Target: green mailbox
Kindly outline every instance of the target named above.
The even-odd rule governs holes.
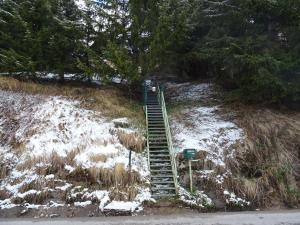
[[[184,157],[186,160],[190,160],[195,159],[197,151],[194,149],[184,149],[183,153]]]

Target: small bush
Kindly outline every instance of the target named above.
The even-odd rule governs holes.
[[[143,152],[145,148],[145,138],[140,135],[136,133],[126,133],[123,131],[119,131],[118,130],[117,135],[119,139],[121,144],[123,145],[128,149],[136,152],[139,153]]]

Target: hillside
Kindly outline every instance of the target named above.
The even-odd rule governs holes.
[[[193,170],[194,188],[205,193],[212,199],[214,207],[224,210],[229,209],[299,207],[300,196],[299,191],[299,178],[300,116],[299,112],[282,112],[261,107],[250,107],[242,104],[238,105],[226,104],[222,98],[225,94],[214,83],[167,83],[166,88],[170,106],[172,131],[176,147],[179,153],[178,158],[180,166],[180,181],[188,188],[189,182],[187,164],[180,152],[186,148],[193,148],[197,150],[197,161],[193,162]]]
[[[58,213],[67,216],[80,213],[80,209],[87,214],[98,214],[110,209],[128,210],[133,212],[137,210],[145,200],[151,200],[151,195],[147,186],[149,172],[147,166],[146,157],[143,153],[144,145],[143,131],[136,127],[137,121],[134,117],[134,123],[130,122],[133,118],[111,118],[104,115],[109,109],[92,110],[84,108],[84,96],[79,100],[57,95],[31,94],[23,90],[0,90],[0,136],[1,140],[0,151],[1,164],[0,171],[1,177],[0,194],[0,215],[4,216],[10,214],[8,210],[13,208],[15,215],[26,215],[28,210],[37,209],[32,216],[48,215]],[[32,87],[48,89],[47,85],[28,84],[0,78],[10,84],[15,82],[28,88]],[[129,150],[132,150],[131,167],[131,173],[129,173]],[[105,95],[114,91],[107,89]],[[111,93],[111,99],[106,101],[114,101]],[[99,96],[101,91],[96,91]],[[2,82],[2,87],[6,86]]]
[[[135,109],[143,106],[133,106],[134,102],[128,102],[126,95],[120,90],[107,86],[104,93],[101,89],[87,88],[85,92],[78,92],[77,88],[66,85],[55,88],[50,85],[21,82],[11,78],[1,78],[0,120],[1,130],[1,161],[0,212],[2,217],[19,215],[44,217],[49,216],[100,216],[106,214],[159,213],[160,203],[151,198],[149,174],[145,144],[143,120],[139,120],[141,111]],[[299,207],[299,137],[300,133],[299,112],[282,112],[266,109],[225,103],[223,98],[224,92],[214,83],[183,83],[165,82],[167,102],[173,140],[177,154],[176,158],[179,177],[179,206],[183,205],[203,211],[212,210],[257,209],[295,207]],[[190,194],[187,162],[183,159],[182,152],[186,148],[193,148],[197,150],[196,162],[192,162],[194,186],[194,192]],[[112,102],[123,101],[123,108],[117,108]],[[132,150],[131,173],[129,171],[129,150]],[[177,206],[171,204],[165,210],[166,212]],[[98,102],[106,95],[106,102]],[[62,87],[69,90],[64,92]]]
[[[163,214],[267,209],[282,208],[299,208],[300,201],[300,1],[286,0],[104,0],[0,0],[0,217],[56,217]],[[188,161],[189,153],[193,160]]]

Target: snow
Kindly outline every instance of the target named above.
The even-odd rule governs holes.
[[[50,201],[48,205],[49,205],[50,208],[62,207],[66,205],[65,204],[59,203],[52,201]]]
[[[69,165],[66,165],[65,168],[69,173],[72,173],[75,169],[75,168]]]
[[[25,198],[26,196],[31,195],[39,194],[40,192],[41,191],[34,190],[30,190],[28,191],[23,193],[19,193],[18,192],[17,197],[21,198]]]
[[[213,88],[213,84],[209,83],[201,83],[195,84],[187,82],[188,83],[179,83],[181,84],[173,83],[166,83],[166,89],[169,97],[174,101],[195,101],[200,100],[207,97],[207,96],[212,94],[214,92]]]
[[[47,181],[55,185],[53,189],[46,187],[45,190],[52,192],[72,192],[73,183],[69,183],[65,180],[55,180],[56,174],[40,175],[36,174],[36,169],[51,166],[51,158],[54,154],[66,161],[64,168],[66,172],[71,173],[78,167],[88,168],[104,168],[113,169],[115,165],[121,163],[126,169],[128,166],[129,150],[121,144],[116,133],[120,131],[128,133],[136,133],[136,130],[131,128],[120,128],[116,127],[116,122],[129,124],[129,118],[115,118],[111,120],[105,117],[99,112],[85,109],[81,107],[81,102],[76,100],[69,99],[58,96],[51,96],[31,95],[22,93],[0,90],[0,134],[5,134],[4,139],[1,139],[0,152],[1,161],[10,167],[10,171],[9,175],[0,181],[0,190],[6,191],[10,197],[0,201],[0,208],[11,208],[17,206],[10,201],[14,197],[24,198],[28,195],[40,194],[42,190],[29,190],[24,193],[19,192],[22,187],[34,181],[47,185]],[[87,188],[81,188],[72,194],[75,198],[80,197],[80,200],[75,199],[76,206],[80,207],[84,207],[95,200],[99,203],[99,207],[102,211],[105,206],[114,200],[111,196],[111,190],[93,190],[92,192]],[[147,158],[142,154],[138,154],[132,151],[132,169],[141,175],[142,181],[147,181],[149,173],[147,162]],[[45,205],[29,205],[27,206],[33,208],[42,207],[56,207],[66,205],[53,202],[46,202]],[[149,190],[141,193],[136,201],[140,204],[151,197]],[[19,166],[32,159],[33,165],[28,169],[23,169]],[[14,140],[18,140],[18,142],[22,147],[22,151],[13,148]],[[106,160],[92,160],[93,156],[97,156],[102,154]],[[76,152],[73,163],[67,163],[71,154],[74,154],[74,150]],[[11,122],[13,117],[14,123]]]
[[[135,202],[136,201],[141,203],[147,201],[153,202],[156,202],[154,198],[153,200],[151,193],[150,188],[144,188],[143,190],[143,188],[139,190],[139,192],[135,198]]]
[[[236,196],[233,192],[229,192],[228,190],[224,190],[224,192],[223,192],[226,199],[226,203],[229,204],[231,204],[243,207],[245,206],[249,206],[250,204],[250,202]]]
[[[41,182],[46,185],[48,181],[55,185],[53,189],[45,187],[45,190],[52,192],[65,192],[69,193],[74,185],[63,180],[55,180],[56,174],[40,175],[36,174],[36,169],[51,166],[51,156],[55,154],[65,160],[68,160],[69,155],[76,151],[74,162],[65,164],[64,168],[66,172],[71,173],[79,166],[86,168],[104,168],[113,169],[115,165],[121,163],[126,168],[128,167],[129,151],[126,147],[121,144],[116,133],[120,131],[127,133],[133,133],[137,130],[130,128],[120,128],[116,127],[116,123],[125,123],[130,126],[128,118],[117,118],[110,120],[102,116],[100,112],[93,111],[82,108],[80,101],[68,99],[58,96],[51,96],[31,95],[22,93],[0,90],[0,133],[6,134],[0,145],[0,156],[2,161],[11,168],[9,175],[0,181],[0,190],[7,192],[10,197],[0,201],[0,208],[11,208],[17,206],[11,202],[13,197],[19,197],[24,199],[28,195],[36,195],[43,191],[31,189],[23,193],[19,192],[23,186],[35,181]],[[84,207],[96,200],[99,204],[101,210],[112,201],[109,189],[89,191],[89,188],[78,188],[81,190],[71,194],[77,198],[81,196],[83,197],[75,201],[75,206]],[[147,158],[143,155],[132,152],[132,169],[139,173],[143,181],[147,181],[149,173],[147,162]],[[53,202],[49,202],[44,205],[27,205],[31,208],[44,207],[56,207],[66,205]],[[141,202],[151,198],[150,190],[140,193],[137,202]],[[21,169],[18,167],[30,159],[35,160],[34,163],[30,169]],[[22,151],[12,148],[14,139],[18,141],[22,147]],[[92,156],[104,155],[105,160],[101,161],[92,160]],[[11,122],[11,118],[14,118],[14,123]]]
[[[209,181],[214,183],[216,189],[220,189],[218,193],[222,193],[225,179],[229,177],[231,173],[228,169],[225,163],[226,159],[234,157],[236,143],[243,142],[245,135],[244,131],[234,122],[234,113],[229,114],[224,112],[222,103],[218,98],[218,93],[217,89],[213,84],[207,83],[166,83],[166,94],[169,99],[181,106],[170,118],[171,129],[173,136],[173,141],[176,152],[180,153],[185,149],[189,148],[196,149],[201,154],[201,163],[197,165],[204,167],[195,171],[194,174],[200,182],[205,182]],[[180,188],[179,194],[182,201],[189,205],[203,207],[212,205],[212,201],[205,195],[203,191],[197,191],[197,193],[192,195],[183,188]],[[235,196],[234,193],[224,192],[224,196],[227,204],[232,204],[244,206],[249,204],[246,201]],[[223,168],[221,171],[215,168]]]
[[[128,211],[133,212],[139,207],[140,203],[138,202],[132,202],[116,201],[112,201],[112,202],[105,206],[104,209],[105,210],[111,210],[124,211]]]
[[[49,174],[51,175],[46,175],[45,178],[47,180],[55,179],[53,178],[55,177],[54,174]]]
[[[86,6],[86,4],[84,0],[76,0],[75,2],[79,9],[84,9]]]
[[[201,208],[213,206],[213,203],[211,199],[202,191],[196,191],[193,195],[182,187],[179,187],[179,192],[180,200],[190,206],[194,206],[201,207]]]
[[[92,202],[90,201],[87,201],[83,202],[74,202],[74,206],[79,207],[85,207],[92,204]]]
[[[181,111],[171,118],[171,128],[174,140],[175,149],[179,152],[186,148],[192,148],[200,151],[206,151],[208,154],[208,158],[216,165],[225,166],[224,162],[225,158],[224,151],[230,149],[230,153],[234,151],[233,147],[235,143],[242,140],[244,136],[243,130],[237,126],[234,122],[224,119],[225,116],[222,117],[222,106],[216,101],[215,97],[216,89],[214,85],[209,83],[201,83],[197,84],[191,83],[184,83],[180,84],[172,83],[166,83],[168,97],[176,102],[183,103],[187,101],[193,101],[195,104],[185,106]]]
[[[207,151],[211,156],[211,160],[217,165],[224,165],[224,150],[229,148],[235,144],[238,141],[242,139],[244,135],[242,130],[233,123],[232,122],[223,120],[218,114],[219,106],[207,107],[203,107],[199,106],[201,107],[197,107],[186,109],[181,112],[183,116],[179,119],[173,119],[171,125],[174,135],[176,142],[176,147],[182,150],[186,148],[194,148],[194,149]]]
[[[69,183],[67,183],[63,186],[61,186],[55,187],[55,189],[63,191],[65,191],[72,187],[73,185]]]
[[[6,199],[4,200],[0,200],[0,209],[9,209],[17,206],[17,205],[12,203],[10,199]]]

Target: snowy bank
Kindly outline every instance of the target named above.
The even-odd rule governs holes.
[[[96,201],[101,209],[114,200],[109,187],[104,188],[104,182],[98,173],[109,174],[119,173],[120,174],[127,173],[129,161],[129,151],[120,141],[117,132],[121,131],[130,134],[139,135],[139,131],[131,127],[125,128],[116,126],[116,121],[130,123],[129,118],[116,118],[112,120],[107,119],[99,112],[85,109],[81,107],[81,101],[72,100],[57,96],[39,96],[0,90],[0,158],[7,173],[0,182],[0,190],[1,194],[0,203],[1,209],[14,207],[27,202],[34,202],[30,205],[31,209],[35,203],[39,207],[44,207],[56,205],[60,206],[65,204],[51,204],[45,196],[68,193],[72,195],[74,186],[71,179],[80,180],[77,174],[87,176],[95,175],[95,181],[101,189],[91,190],[82,188],[72,200],[74,207],[86,207]],[[136,177],[141,180],[137,197],[142,193],[151,193],[145,186],[149,174],[146,156],[132,151],[132,164],[131,168]],[[141,205],[143,201],[134,200]],[[116,176],[116,181],[123,179]],[[87,171],[92,175],[84,175]],[[82,183],[86,182],[83,177]]]

